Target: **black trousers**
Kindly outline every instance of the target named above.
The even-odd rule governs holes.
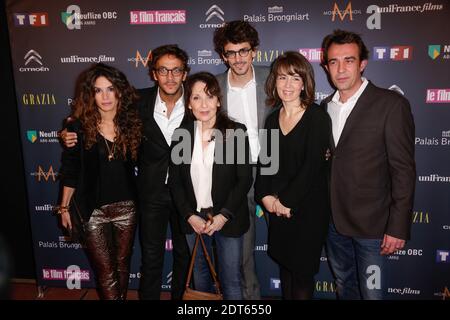
[[[181,230],[178,215],[175,208],[168,187],[162,193],[150,201],[140,200],[140,235],[142,254],[142,262],[139,295],[140,299],[145,300],[159,300],[160,296],[162,279],[162,272],[164,260],[167,228],[169,221],[172,233],[173,255],[173,262],[171,286],[172,290],[172,299],[176,300],[180,300],[183,294],[190,260],[190,254],[185,236]]]

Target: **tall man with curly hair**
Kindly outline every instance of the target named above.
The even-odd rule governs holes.
[[[215,50],[229,68],[226,72],[219,74],[217,78],[223,94],[223,106],[230,118],[246,125],[248,131],[251,152],[252,162],[256,164],[260,147],[258,139],[258,130],[263,128],[266,117],[271,109],[265,104],[266,96],[264,90],[265,81],[269,73],[269,67],[255,66],[253,64],[259,42],[258,32],[247,22],[238,20],[226,23],[221,27],[215,30],[214,41]],[[260,286],[257,276],[254,256],[255,240],[255,220],[256,204],[254,198],[253,184],[248,194],[248,201],[250,213],[250,229],[245,233],[243,243],[242,272],[242,286],[244,299],[249,300],[260,299]],[[253,168],[253,179],[256,175],[256,167]]]

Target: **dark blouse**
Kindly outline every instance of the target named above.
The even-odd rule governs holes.
[[[108,151],[103,137],[99,135],[95,144],[90,149],[85,149],[84,142],[84,136],[79,119],[66,124],[67,131],[76,132],[78,137],[78,143],[73,147],[64,149],[62,156],[62,165],[59,171],[62,186],[75,188],[75,192],[72,200],[76,201],[84,218],[88,220],[94,209],[106,204],[122,201],[131,200],[135,200],[136,196],[134,165],[129,156],[125,159],[116,154],[116,159],[108,160]]]
[[[330,129],[328,115],[318,106],[314,104],[306,109],[302,117],[290,132],[285,135],[281,132],[279,121],[280,109],[276,109],[266,120],[265,129],[272,131],[279,132],[279,137],[272,142],[279,146],[279,153],[273,148],[272,158],[279,154],[279,167],[277,172],[271,175],[262,175],[263,166],[259,161],[255,190],[255,198],[260,204],[263,197],[270,195],[276,196],[283,205],[291,209],[292,217],[289,219],[268,213],[270,222],[269,226],[268,253],[276,262],[289,270],[298,274],[312,276],[318,271],[322,246],[326,236],[330,216],[328,190],[328,162],[326,158],[326,151],[329,146]],[[260,156],[266,152],[262,143]],[[270,149],[270,138],[265,140]]]
[[[100,191],[98,203],[99,206],[116,202],[130,200],[134,200],[133,191],[133,186],[128,176],[128,172],[124,160],[117,156],[112,160],[108,162],[108,151],[105,144],[107,142],[112,149],[112,141],[104,140],[102,136],[98,135],[97,141],[100,162],[99,171],[99,191]]]

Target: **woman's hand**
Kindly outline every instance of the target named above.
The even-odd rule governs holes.
[[[188,218],[188,222],[194,230],[195,233],[200,234],[204,233],[204,232],[206,225],[206,221],[197,215],[193,214]]]
[[[63,227],[69,230],[73,229],[72,228],[70,216],[68,209],[61,209],[61,220]]]
[[[214,232],[220,231],[228,220],[226,217],[221,214],[215,215],[217,216],[212,217],[212,219],[207,222],[206,227],[204,231],[204,233],[209,234],[207,235],[211,236],[215,233]]]
[[[265,208],[268,212],[273,213],[275,212],[274,208],[274,204],[277,199],[277,198],[271,195],[269,195],[262,198],[262,203]]]
[[[61,139],[63,143],[66,147],[72,147],[76,145],[77,141],[77,134],[74,132],[69,132],[66,128],[59,133]]]
[[[280,199],[276,199],[276,200],[273,206],[274,206],[274,211],[277,215],[278,216],[283,216],[287,218],[291,218],[291,212],[290,214],[291,209],[284,206],[279,200]]]

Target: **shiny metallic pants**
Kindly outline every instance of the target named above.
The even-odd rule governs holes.
[[[129,270],[130,260],[134,237],[136,222],[136,213],[134,201],[123,201],[102,206],[100,209],[95,209],[87,224],[86,250],[92,267],[96,275],[98,290],[100,299],[105,300],[125,300],[129,281]]]

